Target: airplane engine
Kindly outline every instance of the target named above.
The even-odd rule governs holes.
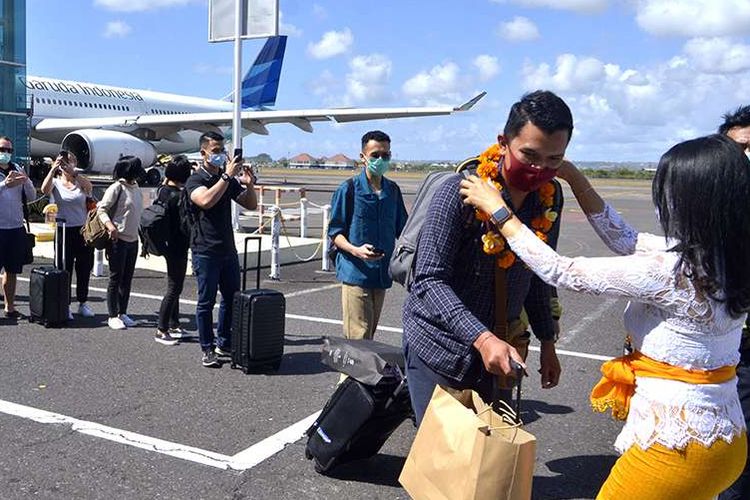
[[[78,167],[83,170],[97,172],[105,174],[112,173],[116,162],[121,156],[130,155],[140,158],[144,168],[147,168],[155,162],[156,156],[156,150],[152,144],[125,133],[115,131],[94,129],[82,129],[67,134],[63,140],[61,148],[74,153],[78,160]]]

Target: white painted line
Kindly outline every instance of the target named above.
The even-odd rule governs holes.
[[[577,321],[574,327],[566,332],[558,342],[558,345],[565,345],[579,333],[588,328],[590,324],[597,320],[606,312],[618,303],[619,299],[615,298],[607,298],[604,302],[600,303],[591,313],[584,316],[581,320]]]
[[[251,468],[283,450],[287,445],[295,442],[303,438],[307,429],[311,426],[322,412],[318,411],[302,420],[263,440],[247,449],[240,452],[231,457],[232,461],[231,468],[239,470],[245,470]]]
[[[581,358],[602,361],[608,361],[614,359],[613,357],[594,354],[582,353],[578,352],[559,349],[556,349],[556,353],[560,355]],[[529,346],[529,350],[539,352],[540,348],[536,346]]]

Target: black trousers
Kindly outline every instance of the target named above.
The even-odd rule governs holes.
[[[166,331],[170,328],[175,328],[179,327],[179,299],[183,288],[187,267],[187,251],[172,255],[165,255],[167,266],[167,291],[161,303],[159,311],[158,329],[161,331]]]
[[[88,299],[90,278],[94,262],[94,249],[85,245],[83,237],[80,232],[81,226],[69,226],[65,228],[65,256],[64,269],[68,271],[70,278],[71,291],[72,289],[72,282],[73,270],[75,270],[76,278],[76,298],[79,303],[85,303]],[[58,227],[55,242],[56,246],[55,255],[55,266],[59,269],[63,269],[62,227]],[[72,291],[69,295],[72,301]]]
[[[741,350],[741,360],[737,367],[738,391],[740,401],[747,426],[750,428],[750,349]],[[742,474],[732,486],[724,492],[719,495],[719,500],[739,500],[750,499],[750,450],[748,456],[748,461]]]
[[[109,317],[115,317],[121,314],[126,314],[127,310],[136,261],[138,253],[138,241],[131,242],[127,242],[120,240],[115,240],[108,251],[109,267],[109,280],[107,292],[107,302]]]

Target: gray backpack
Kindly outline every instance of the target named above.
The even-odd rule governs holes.
[[[389,273],[392,279],[409,290],[412,283],[415,266],[415,260],[420,232],[427,214],[430,203],[440,186],[454,174],[460,172],[466,177],[474,173],[478,162],[478,158],[471,158],[460,163],[455,171],[442,171],[430,173],[417,190],[415,203],[397,242],[389,264]]]

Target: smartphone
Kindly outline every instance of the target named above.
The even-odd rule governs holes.
[[[386,252],[382,249],[376,247],[372,247],[371,251],[375,254],[378,255],[384,255],[385,253]]]
[[[236,157],[243,158],[243,149],[241,148],[235,148],[233,154],[233,158],[238,158]]]

